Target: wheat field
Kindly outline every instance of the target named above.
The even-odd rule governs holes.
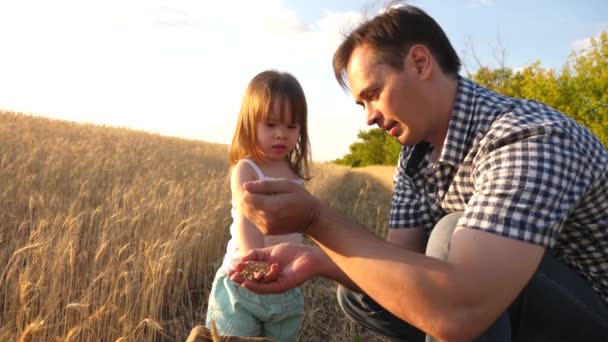
[[[204,323],[207,298],[213,277],[225,250],[230,222],[227,146],[162,136],[135,130],[54,120],[11,112],[0,112],[0,341],[184,341],[193,327]],[[347,168],[324,163],[313,165],[313,178],[306,186],[311,192],[379,235],[385,234],[390,197],[390,180],[386,171],[354,172]],[[335,283],[322,279],[316,279],[303,286],[306,303],[306,315],[300,337],[300,341],[378,341],[382,340],[348,322],[335,301]]]

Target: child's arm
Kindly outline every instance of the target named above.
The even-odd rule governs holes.
[[[236,214],[234,218],[234,223],[236,236],[234,237],[238,243],[239,249],[241,256],[245,255],[252,249],[265,247],[265,239],[263,233],[253,224],[243,216],[238,208],[238,204],[242,196],[243,190],[242,184],[245,182],[257,180],[256,174],[252,167],[247,162],[240,161],[234,166],[231,177],[231,183],[232,199],[237,207]]]

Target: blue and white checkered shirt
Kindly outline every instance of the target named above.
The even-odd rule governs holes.
[[[394,180],[395,185],[389,227],[396,228],[424,227],[429,232],[439,219],[447,213],[464,211],[458,226],[480,230],[543,246],[554,255],[585,277],[604,300],[608,303],[608,151],[594,135],[573,120],[554,109],[535,101],[515,99],[497,94],[464,78],[459,78],[459,86],[446,138],[438,159],[434,163],[431,159],[433,147],[422,150],[424,144],[403,147]],[[412,155],[421,157],[419,165],[412,167]]]

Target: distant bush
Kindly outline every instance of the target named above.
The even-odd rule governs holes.
[[[361,130],[357,136],[361,141],[351,144],[349,148],[350,153],[341,158],[334,160],[333,163],[355,167],[360,167],[372,165],[396,165],[398,158],[401,146],[395,138],[390,136],[380,129],[376,128],[367,131]]]

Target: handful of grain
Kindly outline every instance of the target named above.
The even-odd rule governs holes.
[[[270,271],[270,268],[271,264],[265,262],[259,261],[248,261],[244,269],[240,272],[243,277],[250,280],[255,280],[255,274],[259,272],[266,274]]]

